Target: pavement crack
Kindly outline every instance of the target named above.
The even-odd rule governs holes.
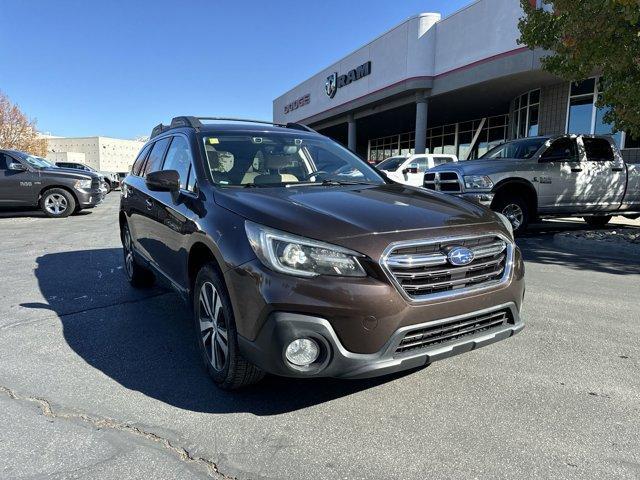
[[[183,462],[203,467],[211,478],[230,480],[237,480],[237,477],[226,475],[219,470],[217,464],[211,460],[192,454],[189,450],[162,436],[133,425],[108,418],[98,417],[82,413],[68,413],[55,411],[49,401],[40,397],[20,395],[13,389],[0,385],[0,392],[13,400],[36,404],[40,409],[43,415],[49,418],[56,419],[81,421],[98,429],[110,429],[116,431],[123,432],[152,441],[179,458]]]

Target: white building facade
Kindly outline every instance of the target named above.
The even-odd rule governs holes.
[[[53,162],[76,162],[85,164],[97,170],[108,172],[128,172],[144,143],[140,141],[120,139],[98,136],[93,137],[49,137],[47,159]]]
[[[338,140],[375,163],[392,155],[424,152],[457,154],[461,159],[474,158],[506,139],[527,136],[567,133],[592,133],[613,134],[610,126],[602,122],[602,110],[595,107],[598,84],[597,77],[575,84],[570,84],[542,70],[540,60],[544,53],[518,44],[519,32],[517,24],[523,13],[518,0],[479,0],[445,18],[436,13],[419,14],[406,20],[277,98],[273,102],[273,118],[276,123],[300,122]],[[627,159],[640,158],[640,143],[619,131],[615,136]]]

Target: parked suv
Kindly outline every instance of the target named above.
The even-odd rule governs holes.
[[[106,172],[98,171],[93,168],[81,163],[73,162],[56,162],[56,165],[60,167],[74,169],[96,173],[102,177],[103,186],[107,191],[107,193],[117,188],[119,188],[120,184],[120,179],[117,173]]]
[[[637,219],[640,215],[640,163],[626,163],[613,139],[608,136],[578,135],[564,135],[551,137],[534,137],[510,141],[497,146],[478,159],[436,167],[425,175],[425,188],[465,197],[479,202],[507,216],[517,233],[525,230],[530,220],[537,217],[580,216],[591,226],[604,226],[615,214]]]
[[[124,250],[125,270],[133,286],[149,285],[156,276],[166,281],[192,305],[195,334],[202,359],[215,382],[223,388],[236,388],[261,379],[264,372],[287,376],[358,378],[375,376],[421,366],[510,337],[524,327],[519,313],[524,293],[524,266],[507,219],[484,207],[459,199],[391,182],[345,148],[304,126],[186,117],[176,117],[169,126],[157,125],[124,181],[119,219]]]
[[[100,176],[94,173],[56,167],[44,159],[14,150],[0,150],[0,206],[11,207],[39,207],[48,217],[66,217],[82,209],[92,208],[102,202],[106,191],[101,188]]]

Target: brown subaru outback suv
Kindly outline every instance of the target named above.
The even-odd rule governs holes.
[[[169,283],[192,306],[195,336],[202,359],[215,382],[222,388],[236,388],[259,380],[267,372],[283,376],[358,378],[375,376],[423,366],[509,337],[524,328],[519,313],[524,293],[524,269],[520,251],[515,245],[509,221],[479,205],[454,197],[394,183],[344,147],[300,124],[283,125],[215,118],[175,117],[169,126],[157,125],[123,184],[120,219],[126,273],[133,286],[146,286],[157,278]]]

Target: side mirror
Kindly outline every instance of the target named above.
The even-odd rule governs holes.
[[[417,163],[411,163],[407,169],[406,167],[403,171],[403,173],[409,173],[414,174],[418,173],[419,168]]]
[[[22,164],[17,162],[12,162],[14,163],[10,163],[8,169],[14,171],[26,171],[27,169],[27,167]]]
[[[180,178],[179,173],[175,170],[165,170],[161,171],[150,172],[146,176],[146,184],[150,191],[163,191],[176,192],[180,190]]]

